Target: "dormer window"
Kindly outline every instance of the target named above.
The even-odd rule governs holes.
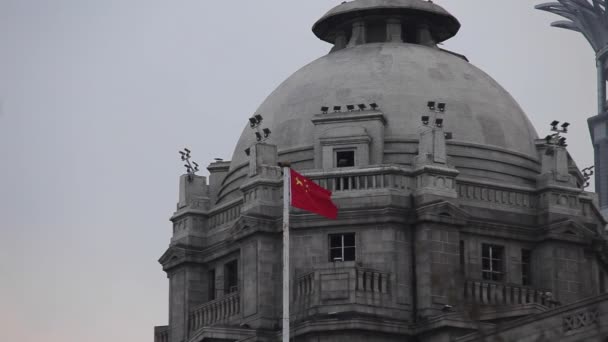
[[[353,150],[344,150],[342,151],[336,151],[336,167],[340,168],[349,167],[354,167],[355,165],[355,151]]]

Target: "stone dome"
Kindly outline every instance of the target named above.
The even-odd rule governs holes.
[[[313,169],[315,164],[311,162],[313,145],[313,117],[320,114],[322,105],[327,107],[377,103],[386,120],[385,133],[386,138],[384,164],[409,164],[417,148],[407,145],[416,144],[422,115],[428,114],[427,101],[445,102],[447,107],[444,126],[446,132],[452,132],[453,138],[449,143],[448,154],[454,157],[456,167],[466,175],[511,181],[522,184],[531,184],[538,167],[535,141],[537,134],[529,120],[512,96],[489,76],[462,57],[433,46],[402,42],[360,43],[335,50],[297,71],[272,92],[257,110],[264,118],[262,126],[273,131],[268,143],[277,145],[281,159],[299,163],[299,169]],[[240,138],[233,154],[229,174],[219,195],[220,200],[233,190],[235,182],[248,159],[244,151],[255,143],[255,135],[247,125]],[[485,160],[494,160],[496,165],[484,164],[476,160],[476,153]],[[458,146],[468,148],[466,153],[459,152]],[[385,1],[410,3],[411,0]],[[496,163],[511,165],[498,167]],[[487,174],[495,168],[495,175]],[[471,148],[479,150],[471,153]]]

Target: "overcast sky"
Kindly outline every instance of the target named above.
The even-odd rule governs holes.
[[[327,53],[330,47],[310,33],[311,26],[322,14],[342,1],[314,0],[207,1],[201,0],[0,0],[0,341],[39,342],[153,341],[153,326],[167,324],[168,282],[157,261],[168,245],[171,229],[169,218],[176,206],[178,178],[183,169],[176,150],[189,145],[196,161],[205,166],[215,157],[229,159],[246,120],[278,84],[305,64]],[[466,55],[472,63],[489,73],[515,97],[543,137],[548,131],[550,120],[570,120],[569,148],[580,168],[591,165],[593,157],[586,120],[596,109],[594,53],[580,34],[548,27],[557,16],[533,10],[534,0],[435,0],[461,20],[462,30],[443,47]]]

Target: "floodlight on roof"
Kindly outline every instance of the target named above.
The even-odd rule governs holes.
[[[248,148],[243,151],[245,152],[247,156],[250,156],[251,150],[251,148]]]
[[[563,133],[567,133],[568,131],[568,127],[571,125],[569,124],[571,123],[565,122],[561,125]]]
[[[251,117],[250,119],[249,117],[250,127],[254,128],[257,124],[257,120],[253,117]]]
[[[358,104],[358,108],[362,111],[366,109],[368,107],[364,104]]]
[[[446,104],[444,103],[439,103],[438,106],[438,110],[441,112],[445,112],[446,106]]]
[[[334,106],[333,108],[334,112],[340,112],[341,110],[341,106]]]
[[[567,146],[566,142],[566,138],[564,137],[560,137],[558,141],[558,145],[561,146],[565,147]]]
[[[442,127],[443,125],[443,121],[445,121],[441,118],[437,118],[435,121],[436,128],[437,127]]]
[[[446,140],[450,140],[453,139],[453,133],[451,132],[445,132],[444,136]]]
[[[267,128],[264,128],[263,130],[264,138],[268,138],[270,136],[271,132],[271,130]]]
[[[260,114],[256,114],[255,116],[254,114],[254,117],[257,121],[258,124],[262,122],[263,118]]]
[[[429,109],[429,110],[434,111],[435,109],[435,102],[433,101],[428,101],[427,105]]]
[[[352,112],[353,111],[354,111],[355,106],[353,105],[347,105],[346,108],[347,106],[347,110]]]
[[[556,129],[560,122],[556,120],[555,120],[551,122],[551,125],[553,129]]]
[[[421,120],[423,124],[424,125],[428,125],[429,123],[430,117],[428,116],[423,116],[422,115]]]
[[[375,103],[371,103],[370,106],[373,110],[376,110],[378,107],[379,106]]]
[[[321,106],[321,111],[323,114],[327,114],[328,110],[329,112],[329,107],[323,106],[322,108]]]
[[[255,132],[256,139],[257,141],[261,141],[262,140],[262,136],[260,132]]]
[[[188,148],[184,148],[184,152],[185,150],[187,154],[190,154],[191,152]]]

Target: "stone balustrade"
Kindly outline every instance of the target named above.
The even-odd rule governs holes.
[[[479,183],[480,184],[469,182],[459,181],[457,185],[457,190],[459,198],[467,200],[489,202],[493,204],[506,205],[514,207],[518,207],[528,209],[533,209],[537,207],[537,198],[533,190],[516,189],[512,188],[507,188]]]
[[[403,169],[396,167],[378,167],[374,168],[369,168],[348,170],[330,171],[317,174],[305,174],[321,186],[333,192],[382,189],[406,189],[410,187],[411,180]]]
[[[389,273],[376,271],[374,270],[360,268],[356,268],[357,281],[356,290],[364,292],[385,293],[389,293]]]
[[[167,326],[158,326],[160,327],[155,327],[154,334],[155,334],[154,338],[154,342],[169,342],[169,327]]]
[[[293,298],[295,311],[300,313],[312,308],[330,303],[334,305],[347,304],[356,304],[381,307],[390,306],[392,302],[391,291],[391,273],[355,266],[346,265],[316,270],[297,277],[294,283],[294,293]]]
[[[530,304],[540,304],[549,307],[557,306],[558,302],[553,299],[551,293],[545,290],[538,289],[517,285],[490,282],[467,280],[464,285],[464,294],[466,301],[483,305],[507,305]]]
[[[190,330],[195,331],[204,326],[208,326],[217,322],[226,321],[240,314],[240,296],[239,292],[234,292],[234,293],[204,304],[194,309],[190,314],[189,321]]]

